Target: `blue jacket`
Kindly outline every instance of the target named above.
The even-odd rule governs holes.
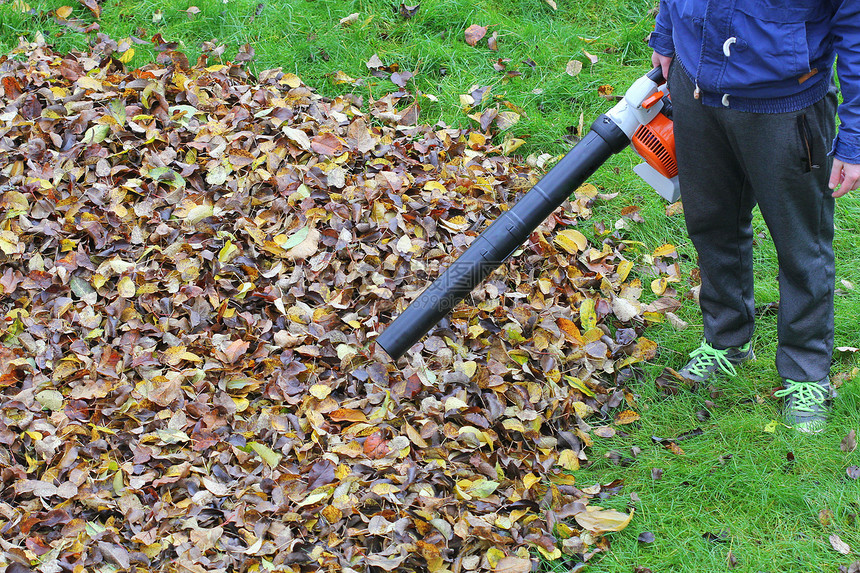
[[[658,54],[675,57],[698,87],[704,104],[729,107],[741,111],[771,113],[797,111],[823,98],[831,84],[834,58],[843,101],[838,110],[840,125],[832,152],[839,160],[860,165],[860,0],[660,0],[660,8],[649,44]]]

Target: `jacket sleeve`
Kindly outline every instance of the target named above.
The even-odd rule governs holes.
[[[674,55],[675,51],[672,32],[673,28],[668,4],[670,0],[660,0],[659,9],[656,19],[655,26],[655,30],[651,33],[648,44],[653,50],[662,55],[670,57]],[[846,0],[846,4],[852,0]]]
[[[847,163],[860,164],[860,0],[833,0],[836,5],[835,15],[832,21],[837,57],[836,66],[842,98],[838,111],[840,122],[838,133],[831,153],[837,158]]]

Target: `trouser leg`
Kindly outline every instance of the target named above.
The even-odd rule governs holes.
[[[681,194],[688,233],[699,255],[699,269],[702,281],[699,297],[702,312],[705,338],[715,349],[744,345],[752,337],[754,326],[754,312],[752,211],[755,202],[736,152],[721,123],[719,111],[704,106],[692,97],[693,85],[680,66],[672,64],[669,86],[674,110],[675,137]]]
[[[757,135],[743,147],[745,168],[755,189],[760,210],[776,247],[779,265],[779,286],[780,297],[776,367],[781,377],[799,381],[820,380],[829,375],[834,337],[834,312],[835,262],[833,249],[834,219],[834,200],[827,185],[833,160],[826,155],[835,134],[836,94],[832,94],[801,112],[779,115],[763,123],[756,114],[746,114],[734,123],[738,137],[755,130]],[[760,150],[769,143],[774,150]]]
[[[832,247],[834,201],[826,185],[832,161],[826,154],[835,133],[835,92],[801,112],[778,114],[758,114],[703,107],[680,87],[671,93],[675,104],[676,139],[682,194],[689,233],[699,254],[702,277],[702,305],[706,339],[721,348],[745,343],[744,336],[752,333],[752,235],[747,211],[757,202],[775,244],[779,265],[780,302],[776,364],[780,376],[801,381],[822,379],[829,374],[833,343],[834,252]],[[677,85],[690,80],[679,68],[673,76]],[[745,270],[732,269],[736,264]]]

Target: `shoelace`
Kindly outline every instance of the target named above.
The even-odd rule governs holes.
[[[690,353],[690,357],[698,361],[688,370],[696,376],[705,377],[709,374],[709,369],[714,365],[725,373],[733,376],[737,374],[734,366],[728,358],[726,350],[719,350],[712,347],[707,342],[703,342],[699,348]]]
[[[816,382],[798,382],[790,380],[785,380],[788,386],[781,390],[774,392],[774,396],[781,398],[791,395],[794,400],[792,408],[799,411],[814,413],[816,412],[815,408],[821,408],[827,399],[828,391]]]

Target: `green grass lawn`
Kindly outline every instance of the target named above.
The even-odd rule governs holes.
[[[598,86],[612,86],[617,94],[650,67],[650,51],[644,41],[653,26],[654,0],[559,2],[555,10],[547,0],[424,0],[404,3],[387,0],[296,0],[260,2],[256,0],[184,0],[171,2],[108,0],[101,5],[100,30],[115,39],[136,38],[147,41],[159,33],[195,61],[205,40],[226,45],[225,60],[234,57],[240,45],[249,44],[255,52],[252,71],[279,67],[296,74],[323,94],[356,93],[367,101],[398,89],[390,80],[374,77],[367,65],[375,54],[385,66],[414,74],[405,87],[420,94],[422,122],[464,126],[474,121],[467,115],[492,106],[522,111],[522,119],[501,136],[526,139],[519,154],[565,153],[582,117],[585,127],[612,104],[598,94]],[[578,485],[624,479],[624,494],[605,501],[607,506],[624,510],[636,493],[636,514],[629,528],[610,536],[613,551],[588,563],[589,571],[629,572],[640,566],[655,571],[704,572],[727,570],[731,551],[739,571],[833,571],[860,556],[860,482],[846,476],[847,467],[860,464],[860,452],[841,452],[840,442],[850,429],[860,429],[860,353],[838,352],[831,373],[842,385],[827,432],[814,437],[796,435],[779,423],[779,405],[769,394],[780,383],[774,369],[776,316],[765,312],[759,319],[755,349],[758,361],[739,368],[738,376],[715,385],[665,396],[653,382],[665,366],[679,368],[702,337],[701,318],[695,303],[687,299],[677,314],[690,325],[679,331],[666,323],[650,328],[645,335],[659,342],[660,352],[632,384],[642,419],[611,439],[596,439],[589,466],[576,472]],[[607,193],[620,193],[615,199],[598,204],[585,232],[594,237],[593,223],[613,227],[624,207],[639,205],[644,222],[627,224],[624,237],[644,244],[643,253],[669,242],[678,247],[685,277],[695,268],[695,253],[685,234],[682,215],[666,216],[664,202],[633,174],[634,154],[628,151],[611,159],[590,181]],[[837,201],[837,346],[860,347],[860,192]],[[0,53],[14,48],[20,35],[32,39],[39,32],[60,51],[85,48],[86,38],[51,15],[66,4],[83,26],[95,21],[90,10],[73,0],[0,2]],[[756,293],[759,305],[778,301],[776,256],[760,216],[756,252]],[[149,44],[132,42],[131,66],[144,65],[158,55]],[[474,24],[488,27],[487,36],[474,47],[463,42],[465,29]],[[677,442],[684,454],[673,453],[653,438],[677,438],[696,429],[702,432]],[[855,551],[852,555],[837,554],[828,539],[835,533]],[[461,96],[477,92],[483,97],[471,110],[463,110]],[[543,562],[545,570],[569,571],[576,563]],[[583,70],[573,77],[565,71],[570,61],[580,61]],[[636,540],[642,531],[655,534],[652,544]],[[486,40],[495,33],[498,50],[492,50]],[[337,83],[338,72],[357,81]],[[690,284],[675,284],[682,297]],[[350,25],[339,21],[358,13]]]

